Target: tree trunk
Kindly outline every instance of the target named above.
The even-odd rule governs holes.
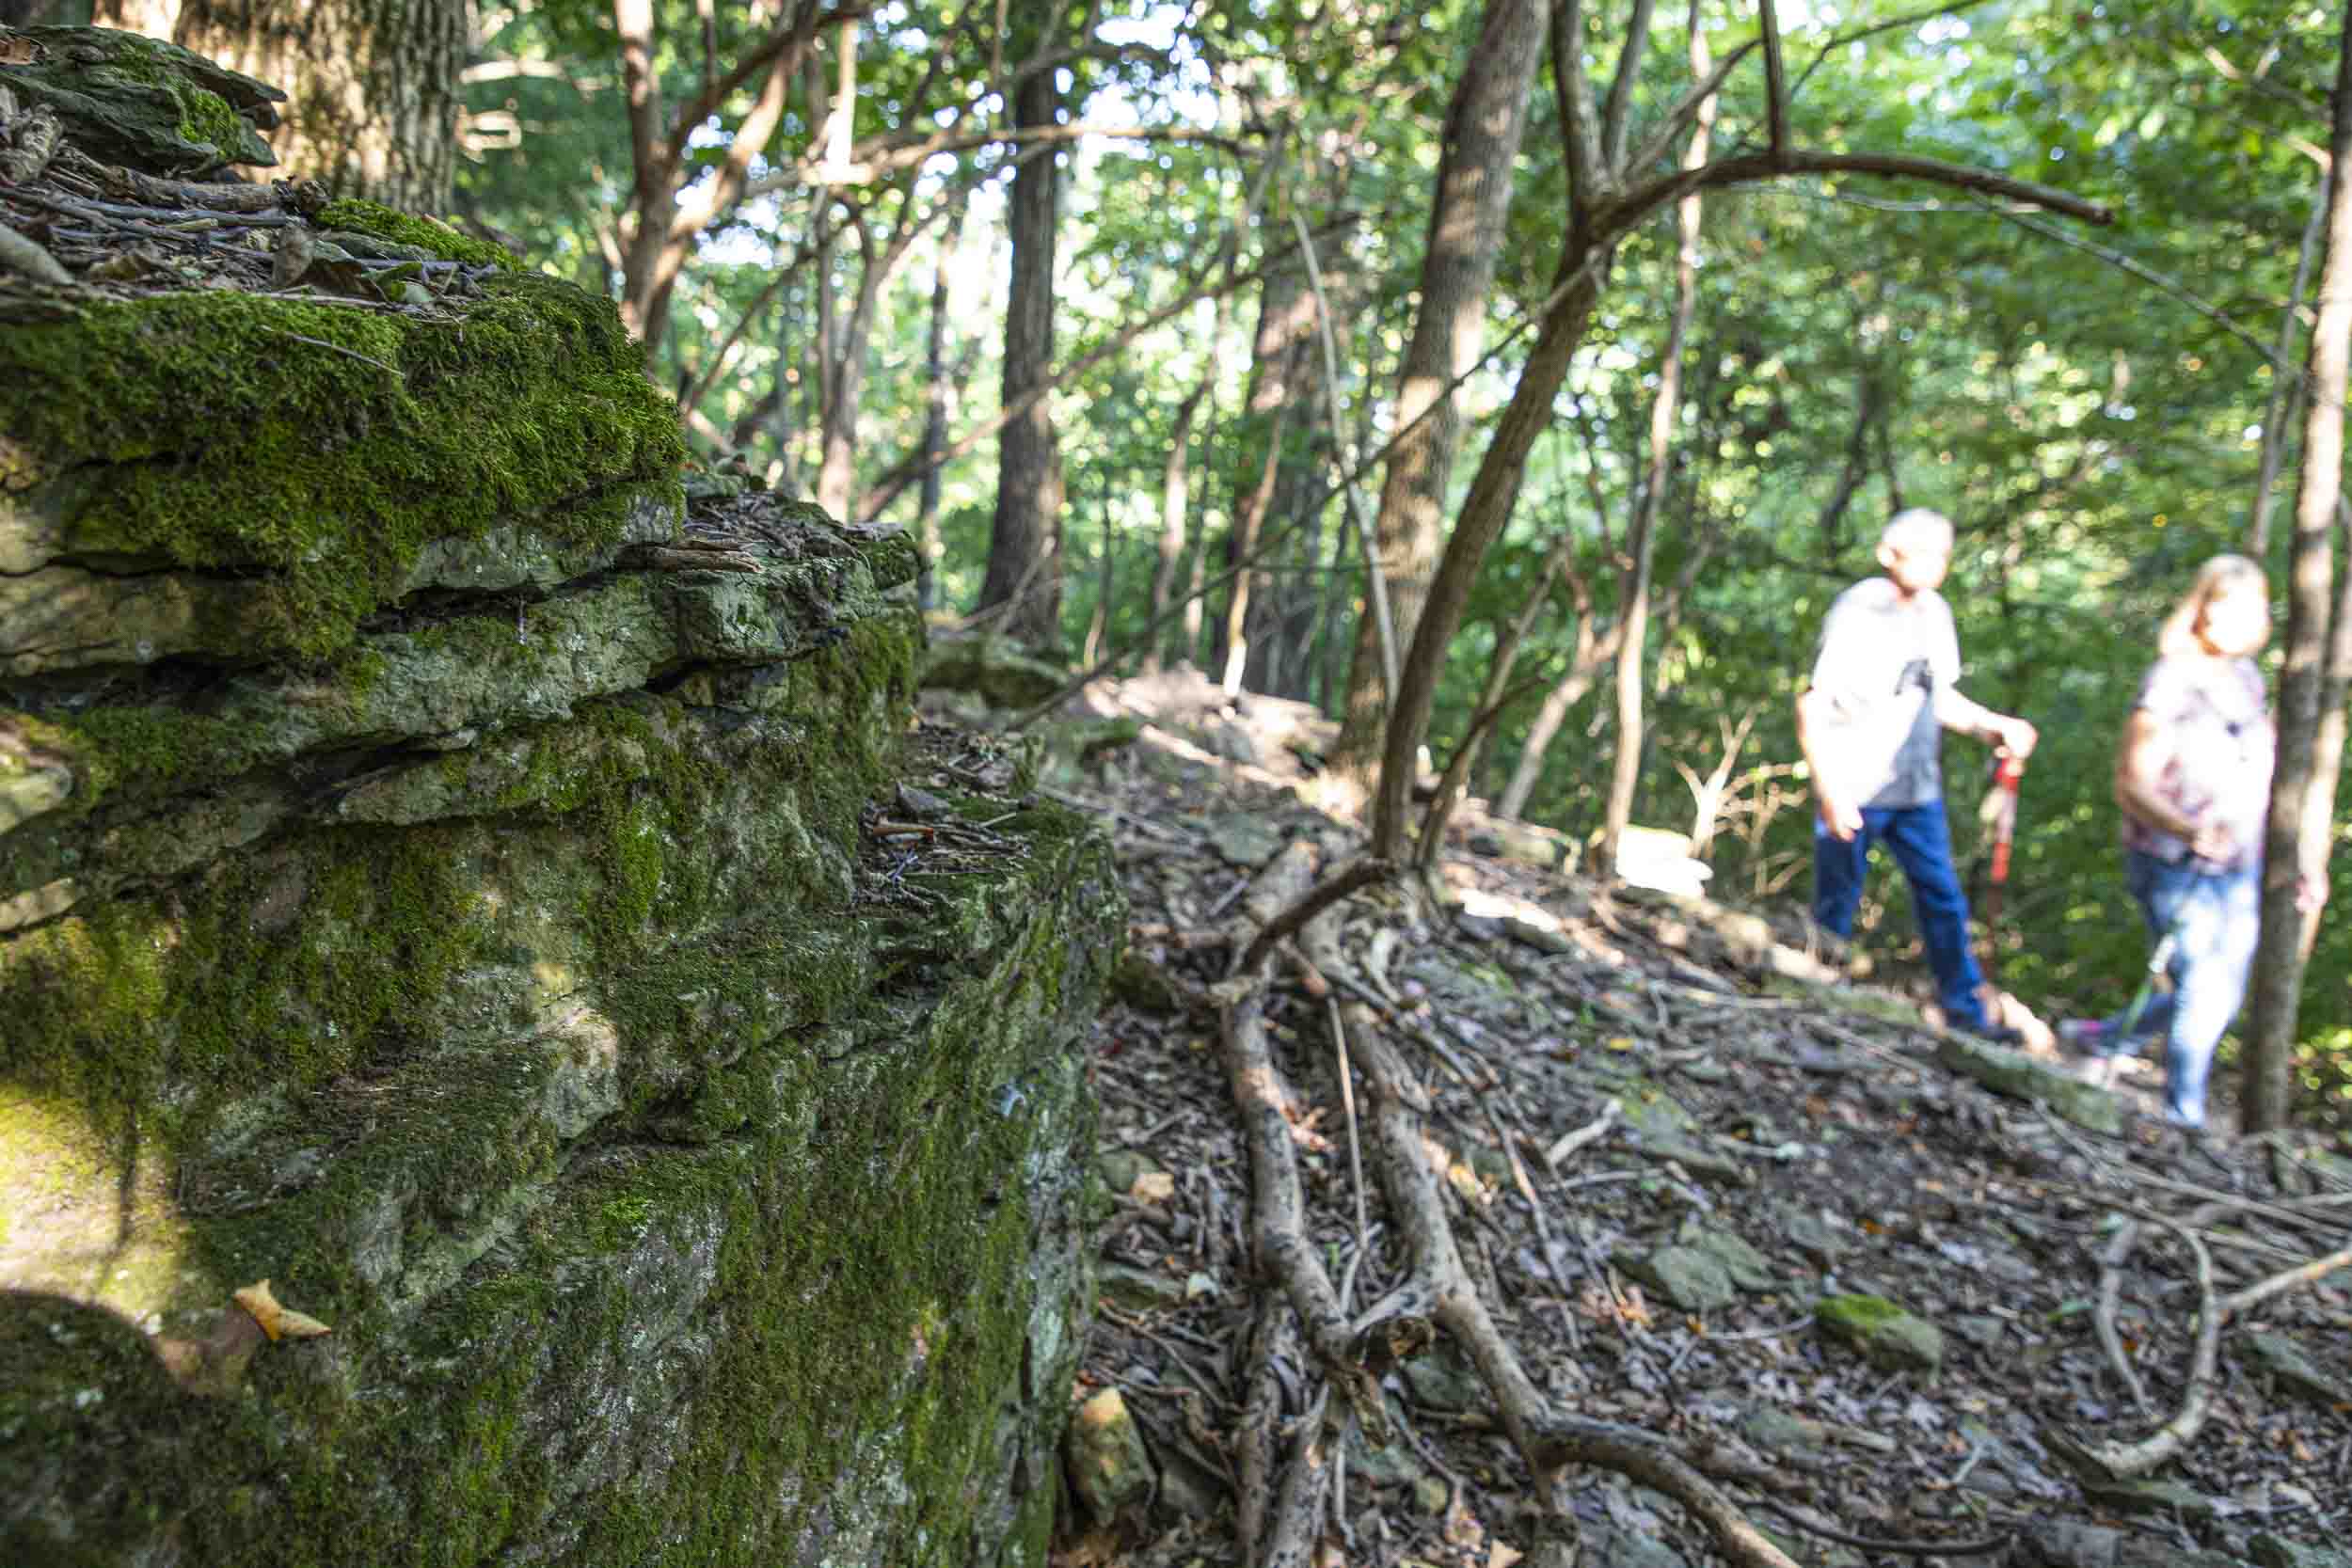
[[[998,486],[980,609],[1006,606],[1005,629],[1015,639],[1044,651],[1060,644],[1062,474],[1050,398],[1041,398],[1001,431]],[[1021,165],[1015,173],[1008,207],[1012,250],[1001,384],[1003,402],[1009,406],[1048,379],[1053,370],[1055,251],[1059,219],[1057,154],[1046,149]],[[1058,119],[1059,99],[1055,71],[1048,70],[1028,76],[1014,97],[1016,127],[1052,126]]]
[[[469,28],[469,0],[103,0],[92,12],[98,24],[169,40],[289,93],[280,126],[267,134],[282,177],[318,179],[338,198],[359,198],[435,216],[449,206],[455,146],[457,86]]]
[[[1526,639],[1548,604],[1552,579],[1565,569],[1573,549],[1573,532],[1565,526],[1525,603],[1498,637],[1484,687],[1466,730],[1441,776],[1439,786],[1425,816],[1420,843],[1420,863],[1425,867],[1434,865],[1451,815],[1455,811],[1507,702],[1510,677]]]
[[[2298,250],[2297,266],[2289,298],[2281,315],[2272,388],[2262,426],[2262,438],[2246,552],[2258,562],[2267,560],[2270,515],[2274,507],[2276,483],[2286,448],[2285,427],[2297,416],[2301,379],[2288,376],[2282,368],[2292,357],[2295,329],[2305,312],[2304,297],[2318,244],[2324,230],[2332,180],[2332,171],[2323,170]]]
[[[1310,392],[1314,377],[1307,371],[1312,357],[1316,303],[1298,274],[1286,268],[1267,276],[1262,289],[1260,315],[1253,344],[1249,388],[1241,427],[1232,523],[1227,545],[1229,566],[1249,558],[1272,508],[1283,441],[1295,404]],[[1228,694],[1240,691],[1248,657],[1254,572],[1245,571],[1235,577],[1230,590],[1222,629],[1222,683]]]
[[[1116,590],[1114,493],[1106,462],[1098,502],[1101,514],[1101,547],[1098,562],[1099,572],[1098,592],[1080,654],[1080,666],[1090,669],[1096,662],[1108,630],[1110,610]]]
[[[1442,523],[1462,424],[1454,381],[1478,360],[1529,96],[1548,22],[1541,0],[1492,0],[1448,109],[1420,282],[1421,301],[1401,372],[1394,419],[1401,436],[1389,453],[1375,531],[1377,562],[1387,584],[1396,645],[1407,646],[1417,626],[1442,541]],[[1332,765],[1367,784],[1388,703],[1377,629],[1368,613],[1358,619],[1342,733]]]
[[[1446,646],[1457,626],[1479,564],[1508,521],[1516,503],[1527,455],[1552,417],[1552,402],[1567,372],[1613,261],[1614,236],[1588,237],[1579,227],[1569,234],[1554,281],[1554,301],[1546,313],[1517,386],[1481,461],[1431,586],[1401,674],[1386,734],[1386,744],[1375,798],[1373,853],[1392,860],[1402,852],[1416,757],[1425,729]]]
[[[1189,500],[1188,462],[1192,428],[1197,413],[1210,388],[1213,370],[1180,405],[1169,438],[1163,472],[1162,522],[1158,542],[1158,560],[1151,592],[1151,625],[1159,626],[1170,606],[1185,556]],[[1152,646],[1147,650],[1142,666],[1147,673],[1159,671],[1164,633],[1156,634]]]
[[[161,40],[174,40],[181,0],[96,0],[91,16],[92,24],[135,33]],[[9,23],[12,26],[36,24],[28,8],[26,16]]]
[[[1265,519],[1270,511],[1290,408],[1287,402],[1277,404],[1263,421],[1252,421],[1263,443],[1256,479],[1236,497],[1234,520],[1228,541],[1228,566],[1238,566],[1255,554]],[[1237,572],[1229,591],[1224,628],[1221,685],[1229,697],[1242,690],[1249,657],[1254,582],[1261,574],[1249,568]],[[1282,377],[1269,377],[1270,384],[1279,385]]]
[[[1679,412],[1682,354],[1694,307],[1702,201],[1695,188],[1677,202],[1678,254],[1677,301],[1662,358],[1650,425],[1647,475],[1641,504],[1628,536],[1631,562],[1621,600],[1622,641],[1617,657],[1615,752],[1600,851],[1600,866],[1613,871],[1619,843],[1629,821],[1645,740],[1644,673],[1650,579],[1663,496],[1669,483],[1673,431]],[[1681,167],[1693,171],[1706,165],[1716,103],[1711,96],[1702,103]],[[1710,70],[1708,49],[1693,16],[1689,54],[1694,79],[1705,80]]]
[[[2344,736],[2342,723],[2331,726],[2323,747],[2321,705],[2334,605],[2331,534],[2343,488],[2344,407],[2352,339],[2352,179],[2329,181],[2326,245],[2309,355],[2309,383],[2290,573],[2285,666],[2280,687],[2277,765],[2267,826],[2262,937],[2252,977],[2253,1014],[2246,1047],[2241,1098],[2244,1131],[2265,1131],[2284,1125],[2288,1113],[2293,1044],[2305,959],[2305,914],[2295,907],[2299,876],[2325,877],[2329,828]],[[2331,166],[2341,174],[2352,158],[2352,15],[2341,24],[2338,71],[2332,97]]]
[[[735,208],[743,197],[754,160],[766,151],[782,120],[791,81],[814,48],[824,0],[755,0],[753,11],[774,27],[765,40],[747,50],[723,82],[706,85],[704,95],[675,110],[675,122],[663,103],[657,64],[660,46],[652,0],[612,0],[631,148],[632,189],[623,239],[621,313],[625,326],[651,351],[665,337],[675,283],[706,229]],[[728,147],[714,169],[688,168],[683,158],[689,139],[717,116],[733,89],[757,83],[757,99],[729,128]]]
[[[937,606],[936,570],[941,552],[938,517],[949,413],[949,381],[946,357],[950,269],[961,234],[965,208],[960,203],[940,243],[935,262],[926,351],[926,419],[923,441],[925,466],[919,486],[915,538],[918,556],[917,605],[926,615]]]
[[[1620,628],[1613,623],[1606,635],[1596,635],[1588,596],[1580,589],[1577,647],[1569,668],[1548,692],[1532,723],[1511,776],[1494,807],[1496,816],[1516,819],[1523,816],[1527,801],[1541,775],[1548,750],[1569,714],[1597,683],[1599,672],[1615,654]]]

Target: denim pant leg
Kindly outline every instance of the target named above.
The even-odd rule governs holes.
[[[2148,1003],[2125,1039],[2122,1032],[2130,1004],[2106,1018],[2101,1044],[2106,1053],[2138,1055],[2150,1043],[2168,1040],[2177,997],[2179,961],[2176,954],[2166,970],[2166,983],[2153,988]],[[2153,943],[2161,941],[2178,906],[2178,887],[2166,879],[2175,869],[2141,851],[2124,850],[2126,886],[2140,909]]]
[[[2214,1051],[2243,1003],[2260,931],[2260,875],[2257,867],[2207,875],[2189,865],[2167,866],[2152,862],[2149,867],[2133,867],[2150,890],[2146,901],[2152,917],[2177,931],[2177,946],[2170,969],[2176,993],[2166,1050],[2168,1114],[2174,1122],[2201,1127],[2205,1118],[2207,1085]]]
[[[1842,938],[1851,938],[1866,878],[1868,852],[1877,821],[1885,814],[1865,811],[1863,827],[1851,841],[1840,841],[1832,835],[1817,811],[1814,826],[1814,918],[1821,927]]]
[[[1957,1027],[1981,1027],[1987,1022],[1978,990],[1984,981],[1971,948],[1966,898],[1952,861],[1944,803],[1938,800],[1887,812],[1883,836],[1910,882],[1915,914],[1939,990],[1939,1001],[1948,1021]]]

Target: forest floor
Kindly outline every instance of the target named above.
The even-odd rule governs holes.
[[[2104,1132],[2076,1125],[2058,1070],[1999,1094],[1947,1066],[1916,1004],[1890,990],[1785,978],[1812,963],[1709,904],[1608,888],[1502,858],[1495,829],[1470,814],[1442,871],[1448,908],[1377,890],[1346,905],[1342,937],[1365,1009],[1427,1097],[1422,1138],[1469,1273],[1535,1387],[1555,1408],[1643,1432],[1709,1477],[1774,1548],[1797,1563],[2352,1564],[2352,1161],[2314,1137],[2185,1140],[2160,1127],[2152,1075],[2126,1083]],[[1252,879],[1295,842],[1329,865],[1361,847],[1357,827],[1315,808],[1309,753],[1329,737],[1304,705],[1246,696],[1233,705],[1187,671],[1094,686],[1067,710],[1095,715],[1093,762],[1058,769],[1053,792],[1110,822],[1131,905],[1132,946],[1091,1040],[1108,1211],[1070,1465],[1078,1503],[1052,1560],[1060,1568],[1256,1563],[1281,1513],[1263,1453],[1324,1464],[1301,1563],[1661,1568],[1759,1560],[1660,1491],[1596,1465],[1534,1476],[1477,1370],[1448,1334],[1375,1370],[1396,1435],[1375,1448],[1298,1340],[1266,1332],[1283,1286],[1258,1267],[1250,1145],[1214,992],[1249,937]],[[1276,963],[1263,1006],[1311,1245],[1358,1320],[1414,1272],[1404,1223],[1375,1187],[1363,1082],[1343,1094],[1322,983],[1305,961]],[[1838,1334],[1825,1300],[1880,1297],[1857,1331]]]

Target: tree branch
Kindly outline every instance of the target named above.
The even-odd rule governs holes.
[[[1675,103],[1631,158],[1619,164],[1629,177],[1634,170],[1649,166],[1661,161],[1694,121],[1701,107],[1719,91],[1724,81],[1747,54],[1761,46],[1761,39],[1752,39],[1735,48]]]
[[[1057,125],[954,133],[943,132],[915,140],[884,137],[862,153],[855,148],[845,166],[830,166],[809,157],[750,184],[746,194],[755,197],[809,184],[853,185],[870,183],[885,175],[918,166],[934,156],[969,151],[999,144],[1017,143],[1025,147],[1065,144],[1090,136],[1120,140],[1207,144],[1243,156],[1248,150],[1247,144],[1220,131],[1192,127],[1137,127],[1081,121]]]
[[[1986,169],[1912,155],[1870,152],[1836,153],[1791,150],[1783,154],[1747,153],[1717,160],[1700,169],[1661,178],[1626,193],[1614,206],[1611,227],[1622,230],[1658,208],[1675,201],[1692,189],[1769,182],[1786,174],[1856,174],[1893,179],[1909,179],[2005,198],[2058,212],[2101,226],[2111,224],[2115,216],[2109,208],[2051,186],[2001,175]]]
[[[812,3],[806,11],[779,27],[695,98],[685,104],[675,118],[670,135],[671,148],[682,147],[692,130],[719,112],[725,100],[796,46],[804,49],[826,25],[862,21],[871,13],[870,4],[845,5],[826,13]],[[799,67],[797,59],[786,66],[787,75]]]
[[[1582,62],[1583,11],[1581,0],[1553,0],[1550,47],[1565,162],[1572,180],[1571,211],[1601,201],[1610,187],[1604,160],[1600,120]]]
[[[1788,97],[1779,25],[1774,0],[1758,0],[1761,35],[1766,78],[1768,127],[1770,151],[1775,163],[1788,152]]]
[[[1610,168],[1622,171],[1632,92],[1653,18],[1655,0],[1636,0],[1607,97],[1601,134],[1604,160]]]

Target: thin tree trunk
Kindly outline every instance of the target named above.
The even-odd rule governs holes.
[[[1290,407],[1286,401],[1276,405],[1263,428],[1263,448],[1258,476],[1248,490],[1237,496],[1233,526],[1228,538],[1229,563],[1245,562],[1255,553],[1265,518],[1269,515]],[[1236,575],[1229,592],[1224,628],[1224,656],[1220,685],[1229,696],[1237,694],[1243,688],[1250,649],[1249,626],[1253,609],[1253,582],[1259,574],[1245,569]]]
[[[1467,729],[1440,778],[1438,788],[1426,813],[1420,841],[1420,863],[1425,867],[1435,863],[1448,820],[1457,808],[1471,773],[1491,738],[1501,709],[1508,700],[1510,677],[1527,637],[1548,602],[1551,582],[1565,567],[1573,548],[1573,531],[1564,521],[1561,534],[1524,605],[1500,636],[1489,660],[1486,678]]]
[[[2285,665],[2280,686],[2278,755],[2267,827],[2262,937],[2252,977],[2253,1019],[2247,1041],[2241,1099],[2244,1130],[2255,1132],[2285,1125],[2289,1104],[2292,1052],[2304,965],[2306,915],[2296,908],[2298,878],[2325,876],[2333,796],[2344,735],[2340,714],[2323,737],[2321,709],[2334,602],[2331,537],[2343,487],[2344,406],[2352,338],[2352,181],[2340,177],[2352,154],[2352,14],[2341,25],[2338,71],[2332,97],[2332,165],[2326,243],[2309,356],[2309,387],[2291,562]]]
[[[652,0],[612,0],[630,137],[633,183],[624,247],[621,312],[624,324],[649,347],[663,340],[676,280],[703,231],[742,199],[754,160],[765,151],[782,119],[792,78],[814,49],[824,0],[755,0],[755,9],[773,29],[671,119],[663,105],[656,66],[660,45]],[[695,169],[691,190],[684,190],[686,139],[720,112],[729,92],[757,82],[755,103],[731,126],[727,150],[714,170]]]
[[[872,302],[881,281],[873,250],[860,223],[852,230],[861,239],[860,297],[846,318],[837,317],[828,340],[831,362],[824,385],[824,415],[820,435],[820,458],[816,499],[834,517],[846,520],[853,515],[856,417],[864,380],[872,319]]]
[[[467,40],[468,8],[465,0],[183,0],[164,36],[219,63],[282,88],[289,94],[281,124],[268,135],[283,177],[320,179],[336,197],[358,198],[437,216],[449,206],[455,150],[457,79]],[[161,24],[173,8],[151,2],[123,9],[147,26]]]
[[[1694,308],[1701,224],[1701,198],[1695,188],[1677,202],[1678,246],[1676,305],[1663,355],[1650,425],[1647,476],[1640,506],[1628,537],[1631,564],[1621,601],[1622,637],[1616,670],[1617,718],[1614,762],[1600,848],[1600,865],[1613,869],[1618,845],[1629,823],[1640,773],[1645,734],[1645,661],[1650,580],[1663,497],[1669,483],[1673,431],[1679,412],[1682,355]],[[1704,167],[1708,155],[1716,103],[1711,96],[1701,104],[1682,166],[1686,171]],[[1689,48],[1693,79],[1705,80],[1712,63],[1694,8]]]
[[[1543,0],[1491,0],[1446,115],[1420,283],[1421,301],[1401,372],[1393,422],[1405,433],[1389,453],[1375,535],[1378,569],[1386,582],[1395,644],[1407,645],[1419,621],[1441,546],[1444,515],[1462,423],[1456,381],[1481,356],[1487,309],[1529,99],[1548,21]],[[1367,784],[1389,699],[1377,628],[1368,613],[1358,622],[1342,732],[1332,765]]]
[[[1461,506],[1401,672],[1387,728],[1382,765],[1374,798],[1373,854],[1392,861],[1402,854],[1412,780],[1447,644],[1457,627],[1477,571],[1516,505],[1527,455],[1552,417],[1552,404],[1603,289],[1614,256],[1615,233],[1595,234],[1581,219],[1572,222],[1534,342]]]
[[[998,485],[980,608],[1008,607],[1004,628],[1020,641],[1049,652],[1060,644],[1062,473],[1050,398],[1038,398],[1001,431]],[[1048,150],[1019,166],[1009,203],[1013,253],[1006,317],[1002,399],[1009,407],[1048,379],[1053,370],[1055,255],[1058,223],[1058,174],[1055,153]],[[1022,128],[1054,125],[1060,107],[1055,71],[1029,75],[1015,94],[1015,123]]]
[[[1162,523],[1158,542],[1158,561],[1151,592],[1151,615],[1156,625],[1168,610],[1185,557],[1189,498],[1188,465],[1192,428],[1199,409],[1209,391],[1214,374],[1213,368],[1180,406],[1169,439],[1163,473],[1162,499]],[[1157,640],[1145,655],[1142,667],[1147,673],[1156,673],[1161,667],[1161,647]]]
[[[2290,377],[2280,368],[2291,359],[2295,329],[2303,314],[2305,292],[2328,208],[2333,171],[2323,171],[2298,251],[2298,260],[2291,294],[2281,317],[2271,391],[2265,418],[2247,551],[2258,562],[2267,558],[2270,516],[2274,507],[2276,482],[2285,455],[2285,428],[2296,417],[2302,386],[2300,378]]]
[[[1115,591],[1115,549],[1112,490],[1106,472],[1104,480],[1100,500],[1102,528],[1097,602],[1090,616],[1081,653],[1081,664],[1090,668],[1096,661],[1107,629],[1109,612]]]
[[[1244,414],[1232,522],[1227,544],[1228,565],[1249,560],[1271,510],[1283,443],[1294,406],[1312,383],[1305,369],[1311,358],[1315,315],[1314,299],[1296,272],[1285,268],[1265,277],[1252,352],[1250,388]],[[1240,691],[1248,663],[1255,572],[1245,571],[1233,578],[1222,624],[1221,684],[1229,694]]]
[[[1511,776],[1494,807],[1497,816],[1522,819],[1527,801],[1541,775],[1548,751],[1570,713],[1596,686],[1600,673],[1618,647],[1619,626],[1613,623],[1605,634],[1596,634],[1588,598],[1580,594],[1578,644],[1569,667],[1546,696],[1532,722]]]
[[[935,264],[926,351],[926,420],[924,436],[925,467],[919,486],[915,539],[918,554],[917,604],[926,615],[937,607],[936,568],[942,551],[938,533],[944,457],[949,416],[949,383],[946,354],[951,264],[959,245],[966,209],[960,201],[940,242]]]
[[[90,19],[95,25],[136,33],[158,40],[170,40],[174,39],[181,0],[95,0]],[[28,16],[12,25],[33,25],[33,19]]]

